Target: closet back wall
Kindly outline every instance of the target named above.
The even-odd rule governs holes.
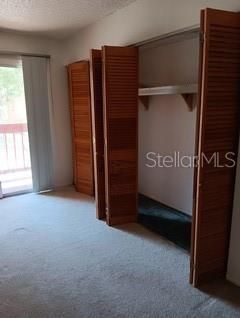
[[[193,111],[189,111],[181,95],[166,95],[150,97],[149,109],[145,110],[140,101],[139,114],[139,192],[165,204],[189,214],[192,214],[193,178],[193,168],[187,168],[181,167],[171,168],[163,167],[149,168],[146,164],[152,165],[154,162],[147,159],[147,153],[152,152],[162,155],[174,155],[174,152],[178,152],[182,155],[193,155],[195,147],[196,106]],[[198,83],[198,60],[199,38],[194,38],[171,43],[162,43],[159,47],[140,49],[140,83],[146,86],[177,85]],[[153,153],[150,158],[154,158]]]

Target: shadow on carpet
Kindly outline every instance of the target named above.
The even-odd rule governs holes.
[[[192,217],[182,212],[169,207],[159,202],[149,198],[139,193],[138,221],[144,226],[153,231],[158,233],[182,248],[190,252],[191,232],[191,225]]]

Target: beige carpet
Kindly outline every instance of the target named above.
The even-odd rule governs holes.
[[[137,224],[132,224],[111,229],[102,222],[95,219],[95,209],[93,200],[78,194],[71,189],[40,195],[31,194],[4,199],[0,202],[0,318],[28,318],[66,317],[70,318],[101,317],[107,318],[120,317],[216,317],[240,317],[240,290],[229,283],[220,282],[207,286],[202,291],[192,288],[188,283],[188,269],[189,259],[185,252]]]

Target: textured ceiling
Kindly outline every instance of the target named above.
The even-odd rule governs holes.
[[[74,32],[83,27],[94,22],[135,1],[136,0],[0,0],[0,28],[17,31],[22,31],[34,33],[38,33],[58,38],[62,38],[70,35]]]

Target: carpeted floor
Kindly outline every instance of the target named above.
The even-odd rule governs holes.
[[[189,260],[185,251],[176,247],[156,234],[150,232],[138,224],[133,224],[112,228],[95,219],[95,210],[93,200],[78,194],[71,189],[40,195],[26,195],[0,200],[0,318],[55,318],[116,317],[145,317],[187,317],[191,318],[198,317],[240,317],[240,289],[228,283],[219,282],[206,286],[202,291],[192,288],[188,283],[188,270]]]

